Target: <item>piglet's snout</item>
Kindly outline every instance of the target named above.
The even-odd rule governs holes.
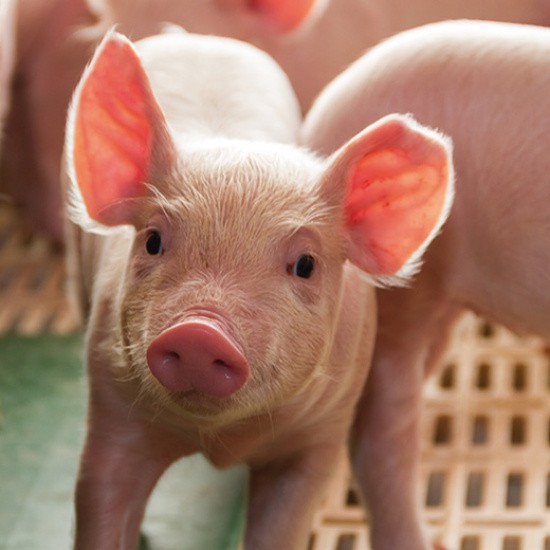
[[[209,396],[221,398],[230,396],[243,386],[249,376],[249,367],[247,361],[229,335],[215,325],[203,320],[192,320],[176,325],[161,333],[150,345],[147,352],[148,365],[152,373],[162,385],[171,391],[184,392],[195,390]]]

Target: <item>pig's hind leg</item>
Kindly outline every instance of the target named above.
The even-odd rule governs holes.
[[[445,307],[441,301],[416,294],[410,289],[379,292],[379,328],[371,370],[359,408],[352,436],[352,458],[356,476],[370,513],[371,544],[373,550],[429,550],[434,549],[423,528],[418,499],[418,475],[420,451],[420,420],[422,388],[426,370],[446,346],[444,340],[459,311],[454,308]]]

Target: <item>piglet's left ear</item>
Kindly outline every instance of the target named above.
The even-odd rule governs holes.
[[[452,146],[449,139],[434,131],[419,125],[409,116],[389,115],[364,130],[334,154],[325,183],[325,190],[343,206],[345,226],[349,244],[349,260],[385,284],[399,284],[415,272],[422,254],[447,217],[453,196]]]

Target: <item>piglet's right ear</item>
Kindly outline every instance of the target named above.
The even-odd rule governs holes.
[[[68,119],[66,148],[68,161],[68,169],[72,182],[83,201],[88,214],[94,221],[107,226],[112,226],[135,223],[137,218],[136,199],[149,195],[150,189],[146,182],[173,163],[175,149],[167,128],[164,117],[155,98],[137,53],[130,42],[122,35],[111,31],[98,48],[77,89]]]
[[[382,284],[403,284],[418,268],[423,252],[435,236],[448,215],[453,197],[452,145],[448,138],[419,124],[409,116],[389,115],[364,130],[335,153],[324,189],[328,196],[342,205],[349,248],[349,260]]]

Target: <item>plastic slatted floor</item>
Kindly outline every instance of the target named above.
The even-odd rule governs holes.
[[[29,336],[44,333],[67,334],[77,329],[77,323],[65,298],[64,287],[64,265],[62,255],[43,239],[33,237],[22,228],[15,210],[0,202],[0,334],[13,333]]]
[[[457,327],[450,347],[438,374],[427,382],[424,393],[422,471],[421,481],[424,515],[434,539],[451,550],[550,550],[550,362],[547,348],[539,339],[530,337],[519,338],[503,328],[490,325],[472,314],[463,317]],[[362,550],[368,547],[365,516],[357,502],[347,465],[343,462],[326,506],[317,518],[311,550]]]
[[[519,338],[468,313],[459,323],[439,373],[426,383],[424,397],[421,507],[433,537],[451,550],[550,550],[550,363],[548,350],[542,342],[532,337]],[[0,206],[0,334],[11,332],[29,334],[49,333],[64,334],[75,330],[76,323],[63,296],[64,274],[61,255],[55,253],[43,241],[25,237],[12,210]],[[330,497],[316,518],[309,550],[363,550],[368,547],[368,526],[354,489],[347,466],[343,461],[336,475]]]

